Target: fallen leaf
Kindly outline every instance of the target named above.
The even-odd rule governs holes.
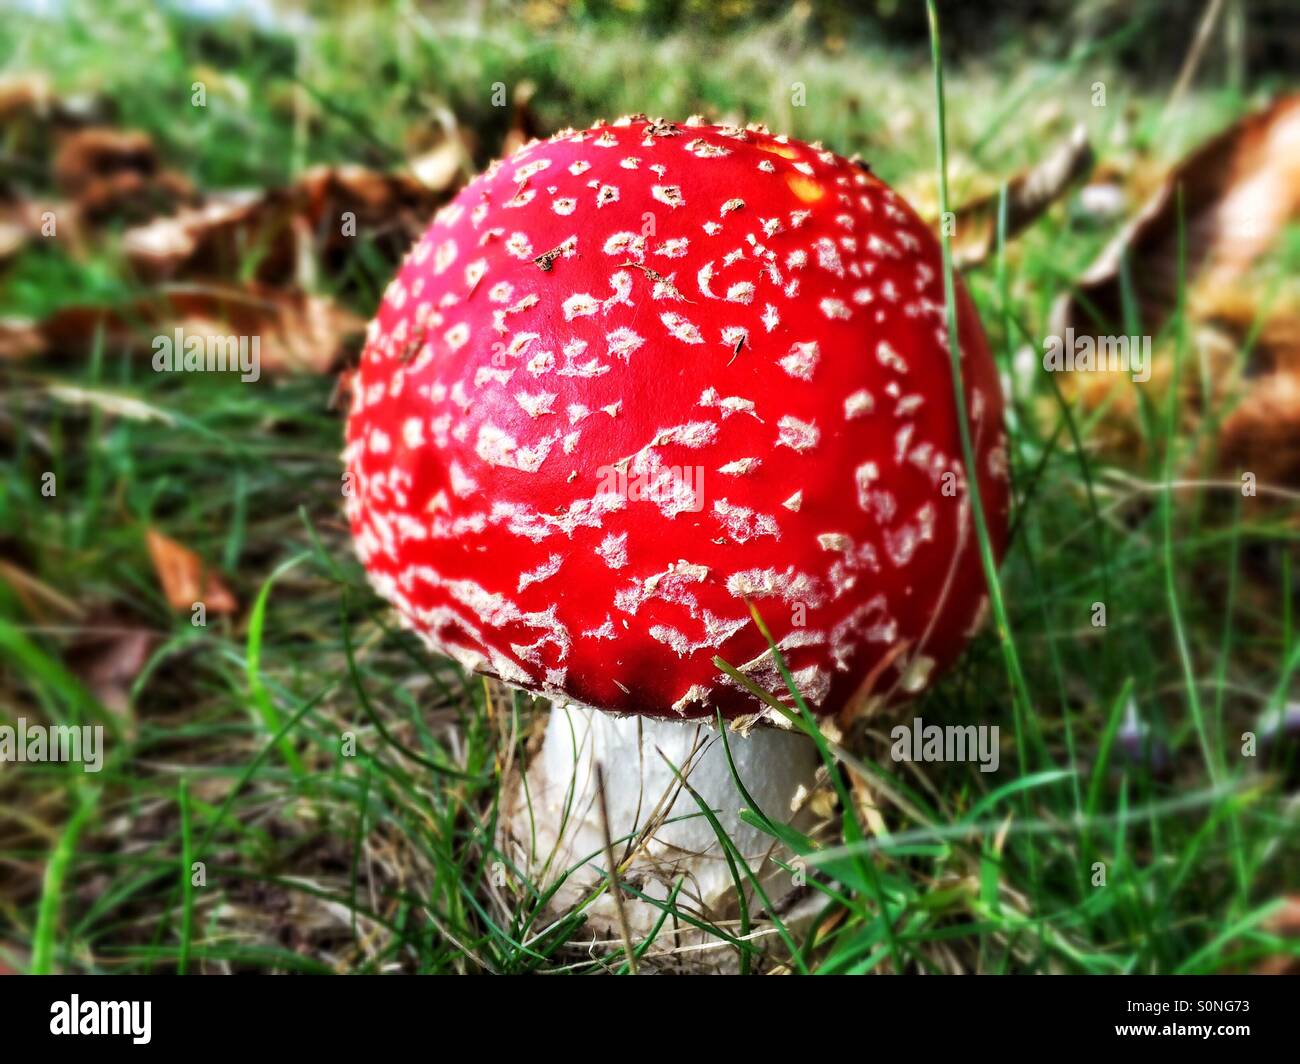
[[[0,319],[0,362],[16,362],[40,356],[49,349],[42,332],[42,324],[30,319],[14,318]]]
[[[256,337],[259,373],[326,372],[340,364],[365,327],[365,320],[325,297],[256,284],[236,285],[164,285],[151,295],[121,306],[69,306],[38,322],[18,319],[0,320],[0,362],[38,358],[80,360],[89,356],[102,333],[104,344],[111,350],[127,349],[141,356],[151,353],[157,336],[172,337],[179,328],[184,337]]]
[[[199,269],[206,265],[210,274],[228,273],[230,267],[219,265],[226,259],[234,266],[243,251],[252,247],[261,221],[254,215],[267,207],[271,193],[241,191],[214,195],[204,204],[161,217],[126,231],[122,245],[133,266],[147,277],[155,279],[181,272],[182,267],[202,258]],[[264,242],[257,250],[263,255],[269,250]]]
[[[55,93],[46,74],[38,72],[21,72],[0,76],[0,133],[6,165],[0,167],[0,260],[14,252],[32,233],[32,226],[25,220],[34,212],[33,189],[48,186],[50,179],[50,160],[61,137],[85,125],[106,123],[111,120],[112,104],[107,98],[89,94],[62,96]],[[75,204],[58,204],[61,238],[69,237],[74,224]]]
[[[29,238],[29,231],[27,227],[12,217],[0,216],[0,263],[4,262],[18,252],[27,242]]]
[[[84,257],[85,244],[79,209],[73,203],[19,199],[9,202],[0,202],[0,265],[11,258],[37,239],[57,237],[61,246],[79,259]]]
[[[1110,335],[1124,332],[1122,268],[1125,260],[1144,334],[1157,334],[1176,303],[1180,267],[1180,216],[1183,233],[1186,277],[1210,289],[1239,277],[1274,241],[1288,221],[1300,214],[1300,94],[1283,97],[1261,112],[1250,115],[1202,145],[1176,165],[1158,189],[1078,280],[1072,293],[1062,298],[1054,309],[1052,333],[1061,337],[1070,328],[1078,335]]]
[[[1188,309],[1195,323],[1193,338],[1198,360],[1214,389],[1210,402],[1229,406],[1217,432],[1215,455],[1220,473],[1230,477],[1249,471],[1256,476],[1257,501],[1249,505],[1268,505],[1276,496],[1269,488],[1300,489],[1300,280],[1285,277],[1280,285],[1269,277],[1268,263],[1239,281],[1203,291]],[[1217,346],[1206,344],[1207,335],[1218,336]]]
[[[5,132],[12,134],[14,124],[21,121],[47,123],[68,128],[110,121],[113,109],[110,98],[93,94],[59,95],[52,89],[48,75],[42,72],[28,71],[4,75],[0,80],[0,123],[7,127]]]
[[[1091,168],[1094,158],[1085,127],[1079,124],[1055,150],[1033,167],[1015,176],[1006,186],[1007,238],[1020,232],[1039,217]],[[953,232],[953,257],[957,267],[966,268],[984,261],[996,245],[1000,194],[994,193],[979,198],[956,210]]]
[[[1286,371],[1268,374],[1254,381],[1242,400],[1225,419],[1219,434],[1219,454],[1222,468],[1233,473],[1248,472],[1254,474],[1258,485],[1300,487],[1300,376]]]
[[[53,163],[53,177],[61,192],[77,205],[79,216],[92,223],[112,217],[125,217],[138,220],[174,210],[181,204],[197,201],[196,193],[187,179],[171,170],[164,169],[152,140],[145,133],[102,127],[91,127],[66,133],[60,139]]]
[[[99,623],[89,624],[85,633],[79,635],[67,649],[66,656],[70,668],[102,706],[120,716],[129,715],[131,707],[130,694],[132,685],[146,664],[159,636],[145,628],[120,625],[101,618]]]
[[[258,337],[260,353],[260,372],[274,374],[295,372],[324,373],[336,368],[346,356],[350,342],[364,334],[366,321],[325,297],[259,286],[253,287],[196,286],[168,290],[172,305],[179,312],[177,325],[188,335]]]
[[[152,528],[146,531],[146,543],[157,576],[167,602],[173,609],[189,611],[197,603],[202,602],[209,613],[230,614],[237,611],[238,603],[213,569],[208,568],[197,554]]]
[[[41,73],[31,72],[0,77],[0,123],[7,123],[24,116],[32,114],[43,115],[51,110],[54,98],[48,76]]]
[[[464,146],[457,140],[449,137],[443,139],[440,143],[410,161],[411,174],[426,187],[436,191],[446,191],[453,187],[465,167],[466,160]]]
[[[395,263],[425,229],[433,212],[445,201],[456,171],[446,169],[436,177],[445,184],[435,188],[406,173],[383,173],[358,166],[314,167],[288,187],[263,191],[236,191],[211,196],[203,205],[187,207],[126,232],[123,247],[137,271],[150,280],[190,278],[213,279],[240,277],[251,255],[256,254],[255,279],[268,285],[303,284],[304,249],[312,253],[305,257],[333,277],[343,277],[361,239],[377,245]]]

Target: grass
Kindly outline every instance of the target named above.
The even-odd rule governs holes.
[[[370,593],[351,552],[340,506],[340,425],[328,378],[266,378],[254,385],[160,375],[104,343],[83,364],[11,364],[0,378],[0,555],[28,581],[0,580],[0,713],[72,723],[108,720],[118,733],[98,777],[54,765],[0,765],[0,964],[32,971],[620,972],[655,956],[650,942],[581,944],[584,906],[561,917],[495,846],[500,783],[545,707],[426,655]],[[1102,446],[1107,415],[1082,407],[1042,370],[1021,371],[1018,351],[1041,351],[1047,310],[1112,231],[1060,207],[966,278],[1009,386],[1016,532],[1002,571],[996,623],[914,710],[928,722],[997,724],[1016,741],[1002,772],[990,778],[973,765],[892,762],[886,723],[833,745],[813,729],[833,772],[835,846],[819,847],[751,803],[746,816],[806,862],[823,910],[811,933],[782,932],[764,953],[737,928],[721,928],[742,968],[824,972],[931,971],[1130,973],[1237,971],[1300,946],[1270,928],[1269,917],[1300,882],[1294,762],[1240,757],[1241,738],[1291,699],[1300,651],[1292,610],[1296,503],[1247,506],[1207,453],[1225,408],[1190,422],[1173,403],[1138,408],[1139,453],[1118,456]],[[415,132],[451,117],[474,134],[477,163],[496,153],[511,113],[489,105],[493,83],[532,82],[535,119],[548,130],[623,111],[743,116],[867,157],[882,176],[936,209],[991,189],[1081,119],[1104,159],[1173,158],[1266,94],[1268,78],[1242,89],[1209,72],[1170,117],[1164,86],[1142,84],[1118,60],[1124,42],[1154,29],[1143,8],[1112,30],[1027,62],[1015,53],[940,72],[923,52],[857,38],[829,55],[808,43],[795,17],[741,24],[722,40],[592,18],[541,31],[501,18],[484,26],[403,4],[319,20],[309,34],[199,22],[126,1],[106,20],[75,4],[55,23],[13,15],[0,49],[4,70],[45,70],[62,91],[101,90],[202,188],[283,182],[312,162],[388,163],[409,153]],[[124,301],[139,289],[110,248],[81,261],[55,246],[25,252],[0,275],[4,313],[40,316],[66,304]],[[161,597],[144,544],[153,526],[222,568],[246,612],[195,626]],[[85,680],[85,642],[149,632],[149,656],[110,711]],[[362,251],[322,288],[368,314],[387,278],[383,257]],[[137,420],[68,401],[61,385],[144,400],[166,420]],[[1197,374],[1194,325],[1182,304],[1156,353]],[[193,81],[208,83],[209,107],[189,106]],[[1107,106],[1091,106],[1094,82],[1107,84]],[[45,471],[56,473],[57,496],[40,493]],[[808,106],[790,103],[800,81]]]

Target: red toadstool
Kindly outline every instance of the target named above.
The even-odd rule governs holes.
[[[907,204],[859,163],[764,130],[634,118],[532,143],[475,179],[437,216],[385,294],[355,376],[345,458],[354,485],[347,504],[358,551],[374,586],[430,645],[468,667],[553,699],[557,708],[528,779],[528,847],[562,846],[577,861],[602,849],[594,767],[603,763],[612,835],[635,836],[675,780],[664,759],[692,768],[691,782],[756,861],[770,841],[737,822],[735,789],[719,744],[692,756],[700,728],[719,713],[749,733],[729,739],[742,776],[771,814],[784,814],[811,783],[817,757],[804,737],[769,726],[786,722],[715,665],[717,655],[786,704],[792,701],[747,604],[757,606],[812,711],[847,713],[869,693],[915,694],[957,655],[981,613],[986,589],[970,511],[951,371],[939,244]],[[972,303],[957,285],[961,367],[981,495],[997,555],[1006,537],[1007,480],[1000,386]],[[680,795],[667,823],[639,842],[647,879],[689,872],[688,897],[705,910],[728,891],[730,874],[692,800]]]

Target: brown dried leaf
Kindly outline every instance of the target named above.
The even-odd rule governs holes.
[[[74,641],[67,651],[67,658],[70,668],[103,707],[123,717],[130,712],[130,688],[146,663],[159,637],[148,629],[117,624],[110,618],[104,618],[105,623],[92,625],[91,630]]]
[[[435,192],[446,192],[454,187],[465,167],[466,155],[462,144],[458,139],[446,138],[438,144],[411,160],[409,165],[412,173],[421,184]]]
[[[1255,382],[1241,402],[1226,419],[1219,433],[1219,451],[1221,464],[1226,470],[1252,472],[1260,484],[1281,486],[1300,486],[1300,377],[1291,373],[1282,372],[1269,374]]]
[[[0,320],[0,362],[15,362],[40,356],[48,349],[40,324],[29,319],[6,318]]]
[[[30,236],[28,228],[19,221],[8,211],[0,212],[0,263],[5,262],[19,251],[27,242]]]
[[[20,199],[8,202],[0,202],[0,265],[11,258],[35,240],[57,236],[61,247],[70,251],[74,257],[81,258],[84,252],[84,237],[81,230],[79,210],[75,204],[62,202],[45,202],[28,199]]]
[[[70,132],[61,137],[53,164],[54,182],[64,194],[76,203],[80,216],[91,222],[118,216],[139,220],[176,209],[181,204],[197,201],[195,191],[188,180],[173,171],[164,169],[151,139],[145,133],[102,127],[91,127]]]
[[[1244,119],[1196,149],[1173,169],[1161,186],[1080,278],[1072,295],[1063,298],[1053,312],[1053,333],[1062,336],[1069,327],[1079,334],[1105,334],[1123,332],[1122,264],[1126,258],[1144,334],[1157,333],[1176,302],[1179,271],[1180,209],[1186,247],[1186,277],[1210,288],[1240,276],[1274,241],[1287,222],[1300,214],[1300,95],[1291,95]]]
[[[1293,279],[1280,287],[1261,282],[1255,272],[1238,283],[1213,288],[1192,302],[1190,311],[1197,324],[1198,348],[1206,349],[1198,339],[1208,333],[1219,337],[1220,355],[1207,361],[1208,377],[1216,385],[1215,403],[1239,399],[1219,427],[1216,452],[1219,469],[1225,476],[1247,471],[1255,474],[1258,487],[1300,488],[1300,286]],[[1261,306],[1261,291],[1271,292],[1267,305]],[[1260,503],[1267,502],[1270,492],[1260,490]],[[1243,365],[1242,352],[1249,354]]]
[[[10,75],[0,79],[0,123],[7,123],[17,118],[32,114],[42,115],[48,112],[52,106],[53,96],[48,77],[38,73],[24,73],[16,75]]]
[[[1030,169],[1015,176],[1007,185],[1007,236],[1011,237],[1031,224],[1062,196],[1067,189],[1091,169],[1094,158],[1085,127],[1079,124],[1053,152]],[[969,267],[984,261],[996,244],[999,194],[993,193],[970,202],[956,211],[953,238],[954,263],[959,267]]]
[[[167,602],[173,609],[190,610],[197,603],[202,602],[210,613],[231,614],[238,610],[238,602],[213,569],[208,568],[197,554],[150,527],[146,533],[146,542],[155,571]]]
[[[118,308],[75,306],[60,310],[41,322],[14,320],[0,321],[0,361],[38,357],[75,360],[85,358],[93,349],[100,329],[109,348],[131,350],[143,356],[151,351],[154,338],[181,329],[186,336],[233,336],[258,337],[261,373],[326,372],[336,367],[345,357],[352,341],[364,332],[365,321],[329,299],[296,291],[284,291],[261,285],[164,286],[150,296]]]
[[[296,372],[325,373],[335,368],[345,357],[349,341],[363,334],[366,321],[327,298],[298,292],[276,290],[262,286],[229,287],[207,286],[171,291],[170,301],[180,317],[176,324],[189,335],[260,337],[260,371],[273,374]]]
[[[0,166],[0,200],[16,204],[30,195],[31,179],[43,184],[58,137],[67,131],[92,124],[104,124],[111,120],[112,104],[107,98],[86,94],[59,97],[52,89],[47,75],[35,71],[0,75],[0,136],[8,165]]]
[[[211,197],[206,204],[181,210],[128,231],[123,242],[128,257],[139,272],[149,279],[208,278],[237,278],[252,253],[257,255],[256,279],[267,284],[301,283],[304,242],[312,252],[307,260],[320,263],[330,276],[342,273],[360,238],[371,240],[396,262],[425,228],[433,211],[445,201],[454,173],[442,175],[449,179],[445,187],[432,187],[405,173],[384,173],[357,166],[312,168],[287,188],[253,192],[230,192]]]
[[[89,94],[62,96],[55,93],[46,73],[27,71],[0,76],[0,124],[6,125],[6,134],[14,132],[13,126],[18,122],[43,123],[69,128],[96,122],[103,123],[109,120],[113,109],[111,100],[105,97]]]
[[[148,225],[127,231],[123,246],[133,266],[148,280],[209,279],[234,279],[240,275],[243,264],[255,258],[255,279],[267,284],[290,284],[298,281],[298,242],[294,224],[297,211],[289,195],[280,189],[263,192],[222,194],[200,207],[156,219]]]
[[[1269,318],[1259,330],[1252,353],[1252,373],[1245,378],[1246,393],[1220,426],[1216,453],[1221,471],[1234,476],[1246,471],[1254,475],[1260,499],[1267,502],[1270,488],[1300,489],[1300,313],[1282,311]]]

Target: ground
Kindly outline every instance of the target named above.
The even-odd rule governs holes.
[[[1123,208],[1107,214],[1075,189],[965,272],[1009,393],[1015,529],[1000,581],[1006,609],[905,719],[1001,727],[1003,768],[892,761],[888,714],[845,738],[854,755],[819,801],[834,846],[805,854],[820,915],[796,941],[765,953],[725,927],[737,965],[753,971],[1191,973],[1284,967],[1300,954],[1286,923],[1300,879],[1294,737],[1278,720],[1294,696],[1295,473],[1276,423],[1255,496],[1220,452],[1262,329],[1215,331],[1184,291],[1153,336],[1153,385],[1108,382],[1103,394],[1041,368],[1052,308],[1177,159],[1287,88],[1281,74],[1243,64],[1231,45],[1235,5],[1184,90],[1172,87],[1197,25],[1162,27],[1160,4],[1097,24],[1013,29],[973,54],[955,42],[945,70],[949,202],[969,204],[1045,158],[1081,122],[1097,159],[1090,188],[1114,189]],[[339,339],[339,365],[268,373],[255,384],[153,372],[149,359],[92,314],[78,338],[24,359],[0,349],[0,722],[103,723],[108,736],[102,772],[64,764],[0,764],[0,966],[33,971],[581,972],[627,968],[621,940],[586,944],[581,910],[560,917],[495,847],[500,781],[524,754],[546,706],[429,656],[366,586],[343,521],[336,370],[355,357],[355,341]],[[173,8],[123,2],[7,13],[0,63],[11,87],[43,74],[52,100],[97,124],[147,133],[163,166],[189,184],[179,200],[224,189],[287,187],[317,163],[388,169],[431,158],[449,187],[522,138],[628,112],[752,121],[862,157],[929,217],[940,217],[934,73],[927,40],[811,5],[726,16],[707,28],[634,16],[618,7],[536,4],[482,18],[404,4],[318,15],[204,19]],[[8,325],[86,306],[131,308],[156,290],[124,249],[123,231],[142,220],[123,211],[5,253],[0,301]],[[376,305],[401,245],[378,223],[341,250],[283,268],[259,231],[211,276],[310,294],[363,321]],[[49,116],[19,119],[0,107],[3,202],[76,199],[52,174]],[[159,558],[190,550],[218,575],[230,601],[200,619],[168,598]],[[1288,296],[1300,256],[1294,223],[1249,267],[1250,323]],[[1134,59],[1134,41],[1160,32],[1177,59],[1168,71]]]

